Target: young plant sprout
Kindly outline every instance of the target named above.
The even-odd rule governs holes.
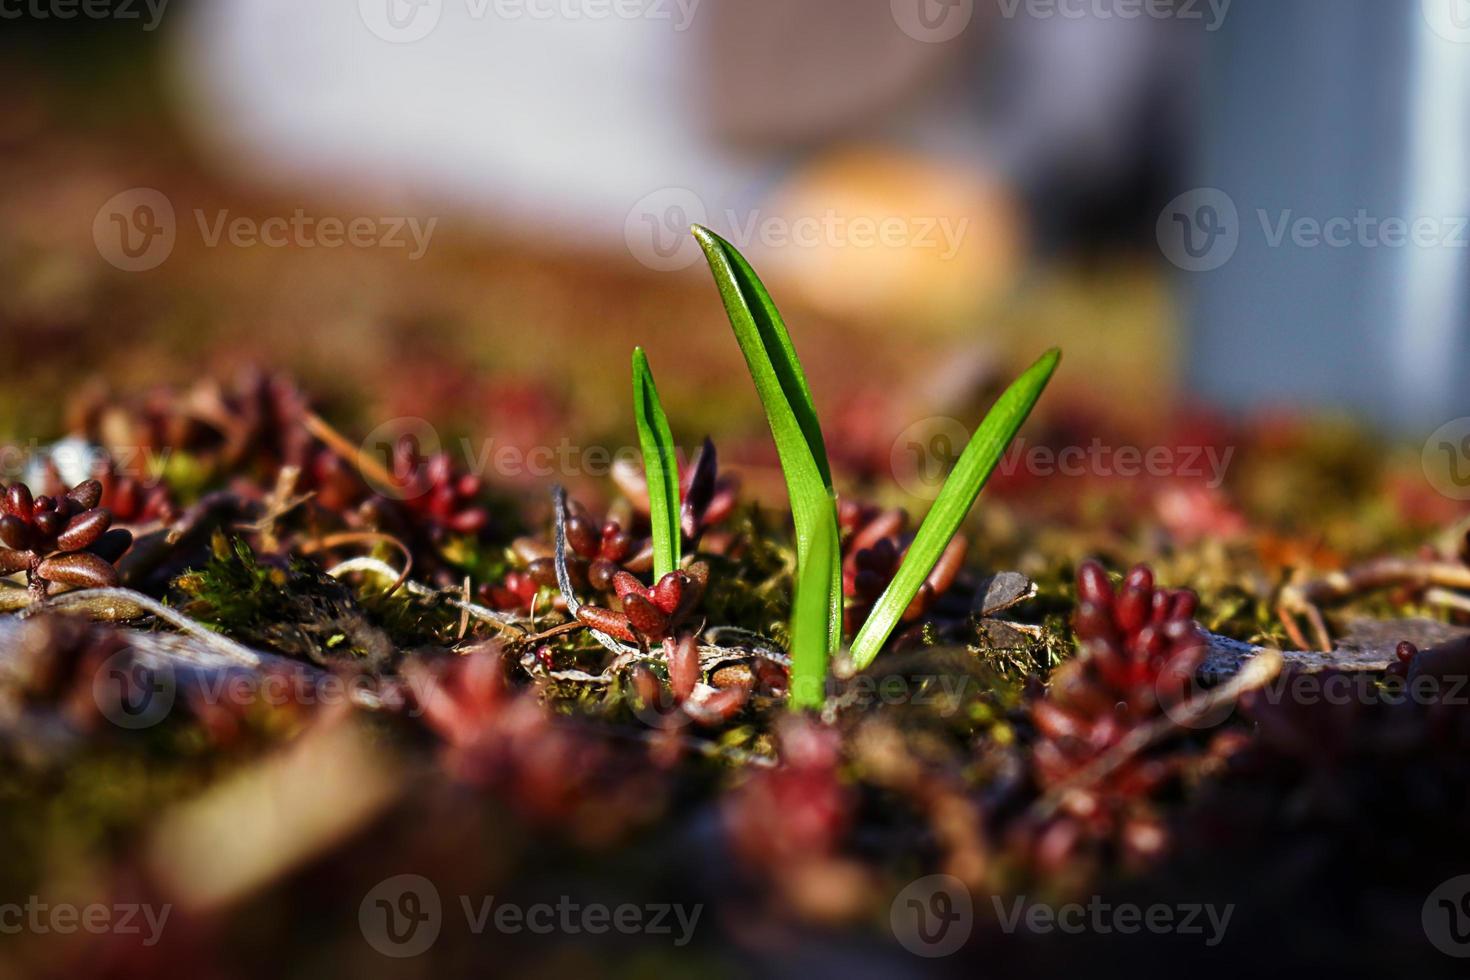
[[[693,231],[707,258],[732,326],[765,411],[785,477],[795,527],[799,582],[811,581],[820,574],[811,567],[818,560],[828,583],[824,613],[827,656],[836,653],[841,641],[842,588],[840,554],[836,548],[817,549],[819,536],[837,540],[836,496],[820,426],[807,381],[786,327],[771,297],[750,264],[731,244],[705,227],[695,226]],[[809,676],[799,682],[805,687],[819,690],[827,665],[806,661],[807,670],[821,670],[816,685]],[[793,689],[798,685],[800,671],[793,671]]]
[[[853,640],[851,651],[855,666],[861,669],[871,664],[950,543],[995,468],[1043,392],[1060,360],[1061,352],[1055,348],[1047,352],[1005,392],[990,411],[966,447],[921,526],[898,571]]]
[[[797,709],[819,706],[829,658],[840,647],[843,596],[835,496],[818,418],[797,354],[776,306],[754,270],[732,245],[704,227],[692,229],[706,256],[768,419],[786,480],[797,536],[797,595],[792,624],[794,647],[791,706]],[[851,655],[858,670],[870,665],[946,550],[998,462],[1035,405],[1059,363],[1060,351],[1052,348],[1003,394],[968,444],[894,576],[854,638]],[[811,638],[821,632],[826,638],[825,657],[814,655]],[[816,584],[826,581],[824,592]]]
[[[633,392],[636,424],[645,468],[654,551],[654,575],[660,579],[677,569],[680,558],[681,536],[680,480],[674,441],[645,353],[641,347],[636,347],[632,359]]]

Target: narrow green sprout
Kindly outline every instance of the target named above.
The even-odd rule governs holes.
[[[644,464],[649,500],[656,580],[676,569],[679,565],[681,545],[679,476],[675,445],[645,352],[641,347],[635,347],[632,358],[633,395],[636,422]]]
[[[810,540],[807,560],[799,569],[791,620],[792,667],[788,707],[795,711],[821,708],[825,700],[825,687],[829,657],[828,636],[831,585],[828,576],[828,564],[840,560],[835,524],[818,523]]]
[[[1041,357],[997,401],[965,449],[920,528],[900,568],[854,639],[851,650],[854,665],[860,670],[870,665],[929,575],[1050,380],[1060,360],[1061,352],[1054,348]]]
[[[705,254],[770,425],[786,481],[795,526],[799,583],[826,580],[826,651],[829,656],[837,650],[841,640],[842,586],[839,549],[818,547],[820,537],[837,542],[835,494],[821,430],[805,376],[783,321],[770,295],[749,263],[732,245],[705,227],[694,226],[693,231]],[[793,669],[792,691],[800,684],[817,691],[825,680],[826,663],[808,659],[797,666],[813,673],[817,683]]]

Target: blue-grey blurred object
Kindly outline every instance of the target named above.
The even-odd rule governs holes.
[[[1470,332],[1467,328],[1467,275],[1470,264],[1470,0],[1237,0],[1222,29],[1204,49],[1210,62],[1204,99],[1204,141],[1195,190],[1165,209],[1158,232],[1166,254],[1183,268],[1192,296],[1191,374],[1197,392],[1240,409],[1280,403],[1346,408],[1398,429],[1429,429],[1470,410]]]

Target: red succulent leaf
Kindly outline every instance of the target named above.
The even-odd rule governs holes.
[[[72,552],[46,559],[37,567],[37,576],[48,581],[83,588],[98,588],[114,586],[118,583],[117,571],[112,564],[89,552]]]
[[[682,703],[690,697],[700,677],[700,663],[697,645],[692,637],[686,635],[676,642],[672,638],[664,640],[664,651],[668,664],[671,685],[676,701]]]

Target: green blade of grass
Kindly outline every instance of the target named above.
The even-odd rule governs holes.
[[[965,449],[920,528],[900,568],[852,642],[852,659],[858,669],[866,668],[877,655],[956,532],[1053,375],[1062,354],[1054,348],[1041,357],[996,402]]]
[[[835,497],[825,447],[810,391],[786,327],[770,295],[751,266],[730,243],[701,225],[692,230],[705,254],[770,425],[786,482],[795,526],[798,558],[798,580],[804,581],[812,571],[813,541],[820,534],[837,537]],[[841,640],[841,569],[835,548],[821,557],[828,583],[827,648],[829,654],[835,652]]]
[[[835,525],[818,523],[810,540],[807,560],[802,566],[796,583],[791,622],[792,665],[788,708],[798,711],[820,709],[824,703],[829,648],[830,584],[828,566],[839,559]]]
[[[648,489],[654,556],[654,572],[657,579],[675,570],[679,565],[681,544],[679,476],[675,446],[646,355],[641,347],[636,347],[632,357],[633,394],[636,421]]]

